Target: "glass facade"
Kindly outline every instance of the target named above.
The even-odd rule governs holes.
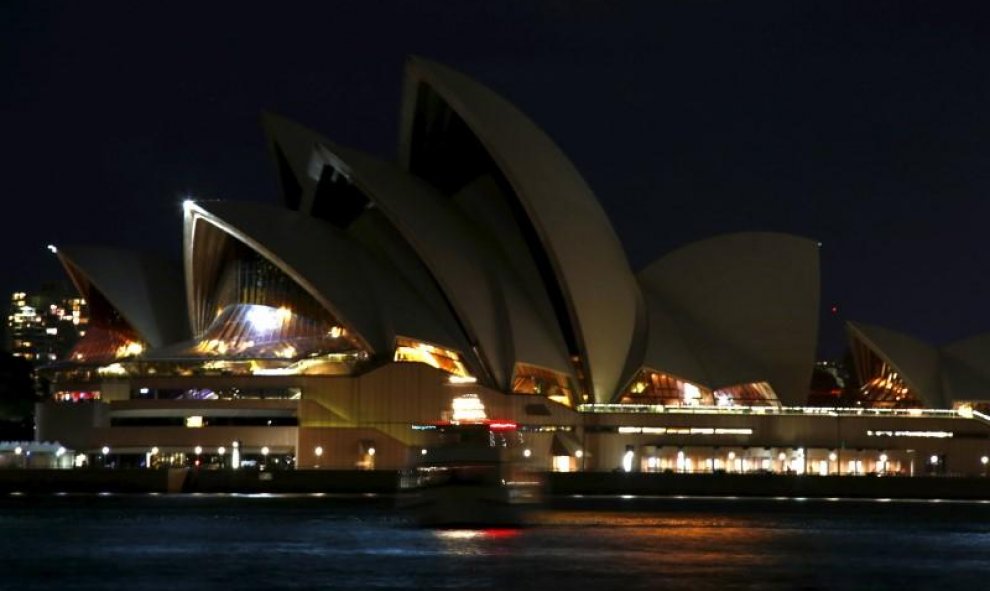
[[[861,385],[858,394],[857,405],[873,408],[925,408],[923,403],[904,381],[898,371],[881,358],[872,349],[855,339],[852,346]]]
[[[715,402],[711,391],[677,377],[650,369],[644,368],[636,376],[620,397],[619,402],[623,404],[655,404],[667,406],[713,406]]]
[[[255,387],[232,387],[194,388],[160,388],[138,387],[131,390],[131,399],[185,400],[301,400],[301,389],[297,387],[269,388]]]
[[[347,337],[347,331],[335,323],[326,315],[316,318],[303,316],[287,306],[277,307],[254,304],[235,303],[225,307],[200,339],[194,350],[201,355],[221,357],[229,359],[248,358],[264,359],[269,358],[293,359],[331,353],[343,353],[355,350],[356,346]]]
[[[297,359],[330,354],[339,354],[359,351],[361,347],[343,326],[307,292],[277,267],[240,242],[231,241],[226,251],[226,260],[206,301],[205,309],[215,312],[195,347],[195,354],[230,359]]]
[[[620,404],[641,404],[671,406],[715,406],[719,407],[738,406],[779,406],[780,402],[771,386],[765,382],[748,383],[722,387],[712,390],[671,375],[649,369],[642,369],[623,393],[619,400]]]
[[[771,386],[765,382],[755,382],[718,388],[713,393],[716,406],[780,406],[779,400]]]
[[[567,375],[545,368],[519,363],[515,368],[512,383],[512,392],[518,394],[531,394],[542,395],[554,401],[569,407],[573,406],[576,402],[575,391],[572,381]]]
[[[460,356],[457,352],[407,338],[397,338],[394,361],[399,362],[418,362],[426,364],[456,376],[467,377],[469,374]]]
[[[130,324],[99,290],[92,288],[87,292],[90,315],[88,326],[84,334],[71,350],[67,360],[78,363],[95,364],[137,356],[144,352],[146,346]]]

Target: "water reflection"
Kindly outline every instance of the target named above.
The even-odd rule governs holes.
[[[71,495],[60,497],[0,497],[0,554],[19,557],[5,564],[0,588],[64,589],[85,588],[172,589],[178,567],[189,588],[368,588],[573,589],[892,589],[937,588],[941,590],[983,588],[990,572],[990,504],[807,501],[783,502],[665,500],[654,504],[616,498],[608,509],[543,511],[535,527],[520,529],[417,529],[386,505],[304,495],[285,497],[225,496],[177,497]]]
[[[440,544],[439,549],[441,554],[453,557],[482,556],[506,556],[511,552],[511,548],[507,547],[504,542],[523,536],[523,530],[511,528],[489,528],[487,529],[448,529],[426,530],[432,534]]]
[[[437,538],[444,540],[487,539],[506,539],[516,537],[522,534],[522,529],[504,528],[488,528],[486,529],[442,529],[432,530]]]

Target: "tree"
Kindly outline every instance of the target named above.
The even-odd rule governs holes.
[[[33,439],[33,421],[34,405],[40,400],[34,385],[32,365],[25,360],[5,352],[0,352],[0,440],[12,440]]]

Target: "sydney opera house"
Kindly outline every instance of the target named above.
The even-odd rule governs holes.
[[[939,350],[881,329],[852,325],[849,330],[867,403],[851,408],[807,407],[818,333],[819,257],[817,242],[796,236],[756,232],[719,236],[682,247],[634,272],[605,213],[579,172],[549,137],[515,107],[476,81],[427,59],[411,58],[406,66],[397,164],[346,148],[279,116],[265,115],[263,124],[279,183],[282,205],[197,200],[184,203],[182,265],[112,248],[61,247],[56,255],[91,310],[90,328],[67,358],[48,368],[54,396],[38,409],[38,440],[59,441],[74,452],[76,462],[142,466],[272,467],[394,469],[404,467],[459,396],[477,394],[488,416],[518,424],[536,465],[549,470],[703,471],[862,474],[980,473],[990,449],[990,422],[979,402],[990,395],[990,357],[986,338]]]

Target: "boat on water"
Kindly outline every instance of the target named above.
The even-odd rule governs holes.
[[[468,395],[455,399],[453,419],[436,422],[429,431],[433,442],[421,450],[407,484],[407,506],[413,511],[417,524],[427,527],[515,527],[529,524],[534,509],[541,503],[543,484],[541,478],[530,468],[528,458],[530,454],[519,426],[515,422],[489,419],[482,412],[458,413],[466,407],[483,408],[475,395]]]

